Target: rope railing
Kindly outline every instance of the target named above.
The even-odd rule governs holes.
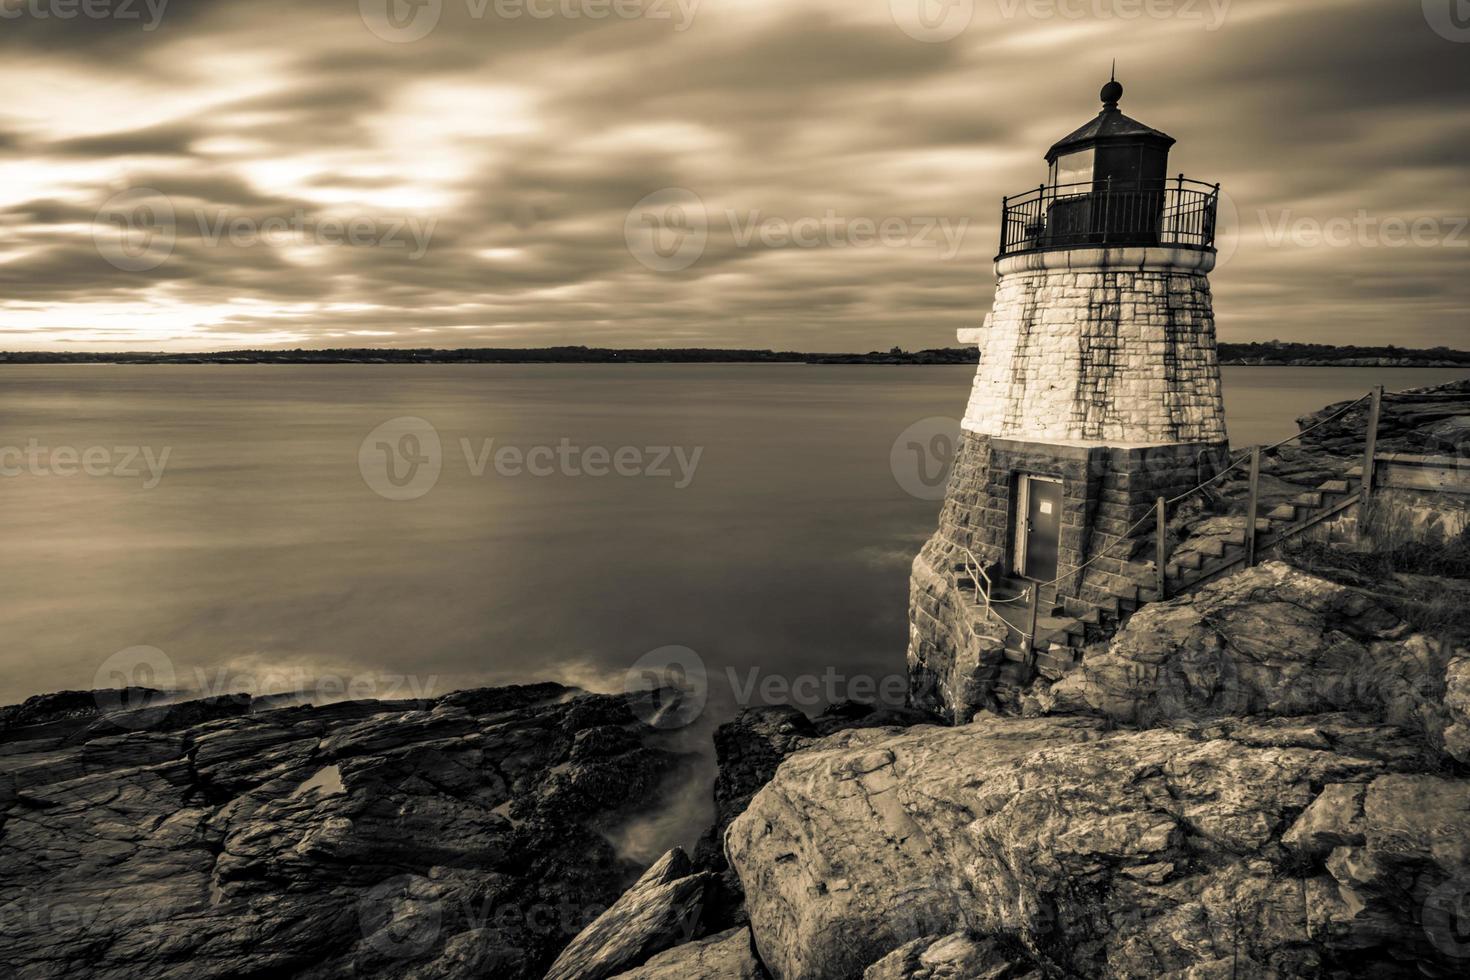
[[[1033,587],[1043,590],[1075,577],[1110,554],[1120,543],[1133,537],[1134,533],[1152,519],[1157,520],[1158,502],[1147,510],[1142,518],[1104,549],[1082,564],[1046,583],[1038,584]],[[1374,392],[1369,392],[1345,406],[1336,413],[1285,439],[1259,450],[1263,455],[1297,440],[1310,433],[1342,417],[1357,406],[1374,397]],[[1191,489],[1164,501],[1166,507],[1171,506],[1199,493],[1222,480],[1243,463],[1249,460],[1256,450],[1254,448],[1244,452],[1226,467],[1207,480]]]

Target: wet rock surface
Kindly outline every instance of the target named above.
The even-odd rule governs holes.
[[[698,930],[706,892],[715,876],[707,873],[696,874],[685,852],[676,848],[654,863],[618,901],[572,940],[546,974],[546,980],[602,980],[642,964],[658,953],[688,942]]]
[[[616,900],[638,869],[616,853],[603,833],[656,801],[661,780],[681,760],[640,722],[627,697],[591,695],[550,684],[463,692],[432,700],[279,708],[241,696],[179,702],[162,695],[66,692],[0,711],[0,961],[16,977],[145,977],[336,976],[539,978],[567,942]]]
[[[737,927],[704,939],[685,944],[654,957],[641,967],[620,975],[614,980],[768,980],[768,976],[755,956],[749,931],[746,927]]]

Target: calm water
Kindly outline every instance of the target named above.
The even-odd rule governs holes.
[[[0,370],[0,446],[36,450],[20,475],[0,477],[0,540],[5,541],[6,577],[0,605],[4,655],[0,703],[45,691],[113,683],[119,671],[146,682],[145,666],[187,687],[281,689],[353,683],[353,694],[441,693],[462,686],[554,679],[615,691],[638,658],[669,645],[695,650],[711,672],[712,716],[723,716],[738,701],[791,700],[811,706],[828,697],[903,691],[907,566],[934,523],[939,504],[906,494],[889,469],[895,436],[918,420],[961,413],[972,371],[966,367],[651,366],[9,367]],[[1468,372],[1425,370],[1235,368],[1225,372],[1230,425],[1237,444],[1285,437],[1296,416],[1383,383],[1394,389],[1440,383]],[[676,457],[665,462],[671,476],[500,475],[491,454],[479,475],[474,468],[489,439],[494,447],[677,447],[702,453],[686,488]],[[371,429],[400,415],[431,421],[442,442],[442,472],[430,492],[409,502],[384,499],[362,477],[358,452]],[[155,487],[144,455],[130,461],[123,446],[169,453]],[[68,447],[109,476],[65,475]],[[422,456],[423,444],[402,443],[394,432],[386,444]],[[792,694],[784,684],[804,674],[814,678]]]

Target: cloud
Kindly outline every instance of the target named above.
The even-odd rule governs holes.
[[[437,27],[417,42],[393,43],[370,30],[354,2],[232,4],[171,1],[153,31],[134,21],[21,17],[5,22],[0,84],[22,95],[0,110],[0,318],[18,346],[217,348],[227,344],[431,346],[587,344],[753,346],[830,350],[941,346],[983,318],[990,301],[1000,198],[1040,182],[1046,146],[1090,117],[1110,60],[1119,58],[1127,112],[1178,137],[1173,167],[1225,186],[1241,216],[1240,249],[1214,277],[1222,338],[1461,344],[1470,289],[1452,222],[1463,213],[1470,93],[1459,83],[1466,49],[1433,33],[1416,6],[1341,0],[1227,3],[1218,30],[1185,16],[1128,19],[1105,0],[1089,5],[977,4],[974,21],[953,41],[926,44],[901,31],[887,1],[641,0],[639,18],[587,16],[606,8],[576,0],[511,5],[440,0]],[[674,272],[649,268],[626,237],[635,205],[666,187],[695,193],[706,242],[698,260]],[[167,258],[148,269],[119,269],[98,245],[149,231],[119,224],[104,209],[131,187],[162,193],[174,211]],[[1359,217],[1438,221],[1439,241],[1429,245],[1307,244],[1293,228]],[[954,250],[930,245],[940,224],[961,231]],[[861,232],[885,224],[902,232],[873,244]],[[776,234],[813,226],[815,238]]]

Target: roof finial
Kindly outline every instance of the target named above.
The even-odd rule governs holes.
[[[1112,76],[1109,83],[1102,88],[1101,97],[1104,104],[1104,111],[1116,111],[1124,91],[1123,87],[1116,79],[1116,58],[1113,62]]]

